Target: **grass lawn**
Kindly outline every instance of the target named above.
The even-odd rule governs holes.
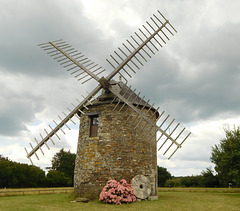
[[[159,210],[164,211],[175,210],[182,211],[180,210],[203,211],[209,211],[213,210],[220,211],[240,211],[240,193],[236,193],[206,192],[189,192],[185,191],[179,192],[163,192],[159,191],[159,200],[155,201],[149,201],[135,202],[130,204],[118,205],[111,205],[102,203],[97,200],[86,203],[82,203],[72,202],[71,194],[59,194],[37,195],[22,196],[0,197],[0,211],[30,210],[32,211],[36,210],[47,211],[55,210],[59,211],[64,210],[92,210],[90,211],[99,210],[135,210],[139,211],[144,210]]]

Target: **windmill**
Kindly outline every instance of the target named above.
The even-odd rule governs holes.
[[[73,120],[74,116],[80,120],[79,137],[78,142],[77,155],[75,165],[74,187],[76,192],[81,195],[91,190],[98,195],[108,179],[127,179],[129,182],[135,175],[145,175],[150,182],[151,186],[151,196],[157,196],[157,142],[160,145],[158,150],[164,150],[164,155],[169,154],[169,160],[191,134],[184,128],[179,130],[179,124],[174,123],[175,119],[169,121],[169,115],[166,116],[164,111],[159,112],[159,107],[157,108],[147,100],[129,86],[127,85],[128,77],[132,78],[132,73],[136,73],[155,53],[161,47],[177,32],[167,19],[158,10],[156,15],[154,14],[138,32],[135,32],[131,39],[122,44],[107,61],[113,69],[111,73],[107,76],[103,76],[105,69],[93,62],[80,52],[62,40],[58,40],[45,43],[38,45],[48,54],[61,65],[80,82],[85,83],[90,80],[96,80],[98,84],[82,101],[78,101],[78,105],[71,104],[75,107],[67,114],[63,112],[64,117],[58,116],[59,122],[54,121],[55,127],[49,125],[50,131],[44,130],[45,135],[40,134],[41,141],[35,138],[36,145],[34,148],[30,142],[31,150],[29,153],[25,147],[27,155],[33,165],[31,156],[35,155],[38,160],[37,152],[39,149],[44,156],[42,148],[44,145],[50,149],[47,143],[50,139],[55,145],[53,138],[61,139],[58,134],[60,130],[63,134],[65,128],[71,129],[67,124],[70,120],[75,124]],[[116,75],[120,75],[121,81],[114,81]]]

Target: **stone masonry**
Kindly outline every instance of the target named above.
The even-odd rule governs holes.
[[[97,198],[108,180],[113,179],[118,181],[121,179],[126,179],[129,184],[131,179],[137,175],[143,175],[147,177],[151,184],[151,192],[150,196],[157,196],[157,156],[156,135],[155,130],[138,115],[126,106],[124,106],[120,113],[118,112],[122,105],[123,104],[119,104],[117,109],[113,109],[116,104],[105,101],[103,102],[98,102],[90,106],[89,105],[89,110],[83,110],[87,115],[81,115],[81,119],[75,168],[74,185],[75,193],[81,197],[91,195]],[[99,116],[98,135],[97,137],[89,137],[90,125],[90,118],[87,114],[92,112],[98,112]],[[146,112],[149,118],[153,116],[153,121],[156,121],[156,116],[154,115],[152,109],[148,114],[145,108],[142,112]],[[136,123],[139,123],[139,127],[135,129]],[[128,122],[125,121],[131,114],[131,116]]]

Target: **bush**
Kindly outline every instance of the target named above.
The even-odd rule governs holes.
[[[123,179],[118,182],[115,180],[109,180],[106,185],[103,189],[100,195],[99,201],[104,201],[102,202],[113,204],[117,204],[121,205],[123,203],[128,203],[136,201],[136,196],[131,184],[128,184],[126,180]]]

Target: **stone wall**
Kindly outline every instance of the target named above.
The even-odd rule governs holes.
[[[102,104],[98,105],[90,106],[86,113],[91,112],[99,112],[99,120],[98,137],[89,137],[89,132],[90,118],[86,115],[81,116],[77,154],[75,166],[75,173],[74,184],[75,192],[80,196],[87,196],[90,194],[98,197],[102,189],[110,178],[116,180],[125,179],[129,183],[134,176],[139,175],[143,175],[147,177],[151,183],[151,196],[157,196],[157,155],[155,130],[148,124],[139,117],[136,118],[137,114],[134,112],[132,115],[132,110],[125,106],[119,114],[118,110],[122,105],[118,105],[118,109],[113,110],[115,104]],[[148,115],[150,118],[153,114],[153,111],[149,111]],[[135,129],[134,128],[137,123],[139,123],[139,127]],[[131,115],[130,119],[126,124],[126,119],[130,116]],[[135,118],[134,125],[132,123]],[[154,115],[154,122],[156,118]]]

